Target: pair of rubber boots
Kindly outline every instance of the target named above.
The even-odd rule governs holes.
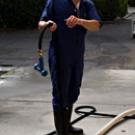
[[[72,113],[72,107],[73,109],[72,105],[71,107],[64,109],[60,109],[60,108],[54,111],[54,121],[56,129],[56,135],[83,135],[83,130],[80,128],[76,128],[71,125],[70,122],[71,117]]]

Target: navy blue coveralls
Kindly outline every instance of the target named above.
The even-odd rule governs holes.
[[[75,6],[72,1],[73,0],[48,0],[41,16],[41,20],[46,20],[44,21],[53,20],[57,25],[57,29],[56,31],[52,33],[52,39],[50,43],[49,52],[49,64],[52,82],[53,88],[53,105],[54,109],[57,109],[57,107],[63,107],[63,108],[71,106],[78,98],[80,91],[81,84],[83,72],[83,61],[85,45],[85,41],[86,29],[80,26],[77,26],[73,28],[68,28],[66,24],[65,23],[65,19],[66,19],[72,15],[74,15],[80,18],[87,19],[91,19],[100,20],[93,3],[89,0],[81,0],[80,6],[77,10]]]

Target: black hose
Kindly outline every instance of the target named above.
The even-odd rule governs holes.
[[[79,107],[75,108],[75,113],[80,114],[78,115],[82,115],[81,116],[71,122],[72,125],[85,118],[89,116],[100,116],[104,117],[113,118],[117,116],[118,115],[113,114],[101,113],[96,113],[96,111],[97,111],[95,107],[91,106],[77,106]],[[123,118],[125,119],[135,119],[135,116],[127,116],[125,117]],[[55,129],[54,131],[51,132],[45,135],[55,135],[56,133]],[[86,110],[91,109],[88,111],[84,111],[84,108]]]
[[[44,34],[47,28],[51,27],[53,24],[54,23],[50,23],[45,27],[44,28],[41,32],[39,38],[38,45],[38,49],[41,50],[42,50],[42,42]]]

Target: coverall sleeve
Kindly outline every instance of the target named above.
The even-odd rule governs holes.
[[[45,21],[52,20],[53,16],[53,0],[47,0],[47,1],[42,12],[40,19],[40,21]]]
[[[87,10],[86,8],[87,12],[87,19],[92,20],[93,19],[98,21],[102,21],[101,20],[97,12],[96,8],[94,4],[91,0],[87,0],[86,5]]]

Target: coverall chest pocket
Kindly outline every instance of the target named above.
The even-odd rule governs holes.
[[[79,10],[79,18],[86,19],[87,19],[87,11],[85,5],[84,4],[82,5],[81,6]]]

